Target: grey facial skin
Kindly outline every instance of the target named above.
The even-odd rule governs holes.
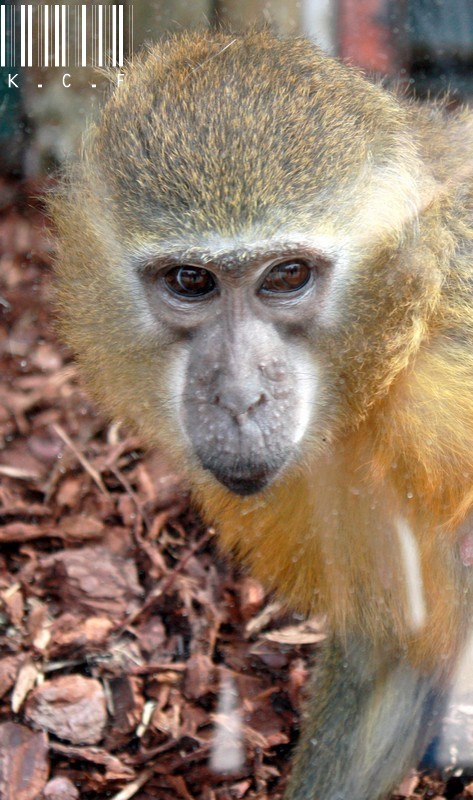
[[[178,412],[191,451],[202,467],[232,492],[241,496],[255,494],[269,484],[296,452],[296,446],[309,422],[315,369],[303,347],[303,333],[308,323],[302,309],[313,300],[322,261],[320,254],[292,251],[288,244],[276,257],[257,257],[257,248],[229,250],[212,264],[202,255],[193,254],[192,263],[173,263],[148,260],[141,272],[153,313],[182,339],[182,360],[185,366]],[[299,324],[294,325],[294,308],[300,305]]]
[[[257,492],[265,486],[290,457],[293,450],[294,423],[293,411],[297,406],[294,369],[281,346],[281,356],[271,356],[270,332],[253,320],[241,321],[242,334],[237,340],[222,339],[220,321],[210,329],[196,335],[193,349],[194,355],[187,372],[186,396],[183,405],[185,426],[195,452],[205,469],[210,470],[219,481],[235,493],[243,495]]]

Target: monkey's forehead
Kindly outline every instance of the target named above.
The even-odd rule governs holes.
[[[127,71],[124,84],[108,102],[92,144],[93,160],[106,176],[111,196],[119,203],[126,193],[128,208],[162,208],[184,219],[219,220],[224,228],[234,217],[253,225],[277,207],[301,212],[310,196],[311,202],[325,208],[373,164],[388,166],[396,157],[405,124],[405,113],[395,99],[364,79],[359,73],[340,64],[304,39],[279,40],[264,32],[231,37],[220,34],[186,35],[154,48]]]

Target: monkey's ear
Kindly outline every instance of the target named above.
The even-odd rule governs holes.
[[[385,243],[402,239],[405,232],[418,224],[420,218],[432,205],[443,191],[442,186],[434,177],[425,163],[415,155],[405,159],[391,162],[381,167],[372,168],[371,174],[360,175],[357,196],[362,199],[355,208],[355,213],[350,216],[350,233],[361,246],[377,245],[380,241]]]

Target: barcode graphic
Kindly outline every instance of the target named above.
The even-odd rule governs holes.
[[[0,67],[16,68],[21,67],[61,67],[68,68],[81,66],[104,67],[123,67],[125,51],[132,52],[133,22],[133,7],[116,4],[73,4],[36,5],[30,4],[1,4],[0,9]]]

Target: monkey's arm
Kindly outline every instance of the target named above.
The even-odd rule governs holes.
[[[385,653],[375,652],[370,641],[354,638],[345,646],[333,639],[327,646],[312,681],[310,696],[305,709],[302,738],[285,800],[380,800],[394,790],[409,768],[416,765],[429,741],[429,719],[443,700],[434,675],[420,672],[406,661]]]

